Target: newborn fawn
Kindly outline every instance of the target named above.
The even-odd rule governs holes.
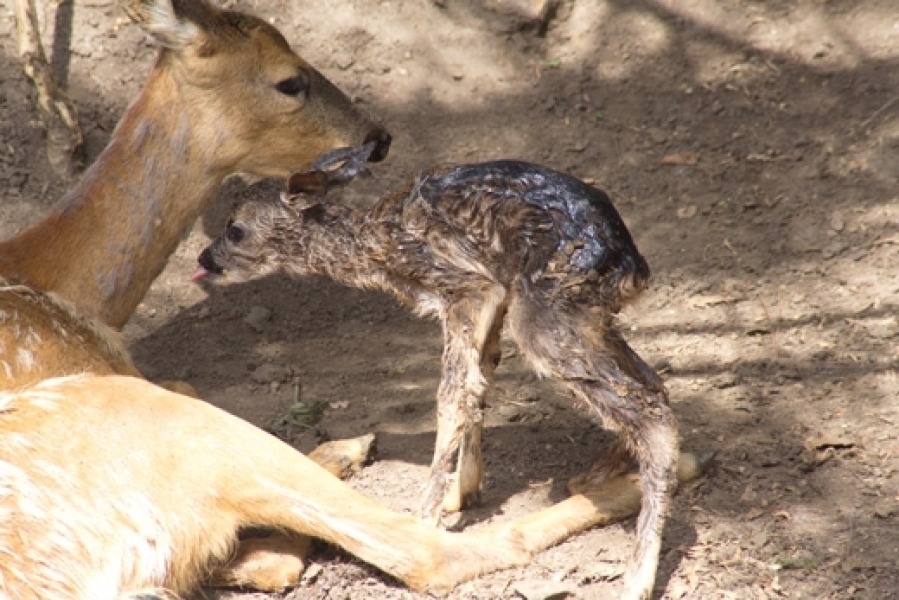
[[[281,269],[299,276],[319,272],[348,285],[389,291],[420,314],[437,315],[443,326],[445,341],[442,379],[439,387],[436,447],[421,515],[436,523],[444,510],[453,511],[478,498],[483,474],[481,443],[485,395],[500,359],[500,335],[503,324],[536,374],[560,381],[610,429],[619,433],[614,446],[587,476],[594,482],[624,473],[636,458],[643,495],[635,550],[625,581],[624,598],[647,599],[653,587],[665,517],[676,480],[678,445],[676,424],[662,381],[622,338],[615,326],[614,315],[647,286],[649,269],[607,194],[577,179],[545,167],[514,161],[436,167],[419,173],[410,186],[383,198],[369,210],[355,210],[323,200],[329,187],[347,182],[363,170],[367,149],[331,152],[307,172],[292,175],[281,197],[253,197],[237,206],[224,234],[202,252],[195,280],[206,277],[223,282],[249,280]]]

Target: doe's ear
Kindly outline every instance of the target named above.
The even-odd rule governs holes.
[[[201,34],[213,28],[214,24],[221,19],[221,12],[204,0],[121,0],[122,7],[127,16],[164,47],[179,50],[199,41]]]
[[[291,195],[302,194],[321,196],[325,196],[329,187],[328,174],[323,171],[313,171],[309,172],[295,173],[289,177],[287,184],[287,193]]]

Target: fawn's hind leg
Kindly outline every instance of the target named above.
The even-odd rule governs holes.
[[[479,494],[483,473],[483,464],[480,445],[483,416],[484,398],[492,378],[493,366],[499,345],[499,333],[505,306],[505,288],[499,285],[492,285],[470,293],[447,308],[443,324],[445,341],[442,378],[438,391],[438,418],[436,446],[421,512],[422,517],[436,525],[444,508],[450,511],[461,509],[466,503],[476,500]],[[490,368],[483,370],[484,364],[489,362]]]
[[[635,461],[626,438],[618,436],[603,456],[588,472],[573,477],[568,483],[568,489],[571,494],[581,493],[587,490],[595,489],[605,481],[626,473],[635,467]],[[639,357],[620,336],[618,332],[612,329],[606,329],[604,340],[622,371],[630,377],[652,391],[662,394],[666,393],[664,384],[657,374]]]
[[[636,547],[625,578],[623,598],[638,600],[648,599],[653,587],[661,544],[661,533],[676,481],[678,442],[675,417],[668,405],[667,395],[657,378],[648,378],[640,373],[642,362],[634,363],[635,355],[612,328],[610,318],[598,322],[579,306],[565,300],[553,302],[524,288],[509,306],[509,331],[539,374],[560,380],[582,401],[600,416],[605,426],[618,432],[623,448],[628,449],[638,463],[643,496],[637,526]]]
[[[637,521],[636,542],[634,553],[626,573],[622,598],[637,600],[648,600],[654,584],[661,545],[661,535],[676,481],[678,454],[678,441],[676,421],[664,390],[651,390],[626,375],[613,364],[609,366],[608,381],[565,381],[572,391],[600,414],[605,425],[619,430],[619,443],[631,450],[638,464],[643,495],[640,514]]]

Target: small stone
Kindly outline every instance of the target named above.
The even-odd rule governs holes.
[[[899,335],[899,326],[895,317],[890,317],[879,319],[870,319],[865,322],[864,326],[869,335],[878,339],[888,339]]]
[[[589,139],[583,139],[578,141],[568,148],[569,151],[577,153],[584,152],[589,144]]]
[[[668,139],[668,134],[663,130],[659,128],[653,127],[648,129],[647,133],[649,137],[653,142],[657,144],[661,144],[665,143]]]
[[[674,368],[670,360],[664,358],[652,365],[653,370],[660,374],[668,373],[673,372]]]
[[[333,58],[334,62],[339,69],[343,71],[347,70],[355,64],[355,60],[354,56],[350,53],[345,51],[341,52],[339,51]]]
[[[497,413],[509,422],[515,422],[521,420],[524,412],[521,407],[511,404],[502,404],[497,409]]]
[[[719,373],[711,378],[710,382],[712,386],[718,389],[725,389],[734,387],[740,383],[740,379],[737,374],[728,371],[728,372]]]
[[[845,222],[841,214],[835,212],[832,216],[829,223],[830,227],[833,231],[840,232],[845,228]]]
[[[753,547],[757,548],[761,548],[765,546],[768,542],[769,537],[766,531],[760,531],[755,534],[751,536],[750,540]]]
[[[739,499],[740,504],[751,506],[755,505],[757,498],[757,493],[750,487],[752,486],[747,486],[743,493]]]
[[[272,316],[272,311],[262,306],[254,306],[249,311],[244,320],[254,331],[259,332],[263,331],[267,322],[271,320]]]
[[[611,581],[620,578],[624,573],[624,569],[620,564],[614,563],[597,563],[592,566],[586,574],[586,579],[594,581]]]
[[[260,384],[271,384],[275,382],[279,382],[283,380],[287,373],[287,369],[286,368],[269,363],[264,363],[251,372],[251,379]]]
[[[523,597],[527,600],[560,600],[569,597],[572,593],[568,586],[557,583],[541,581],[542,580],[526,580],[515,583],[514,591]]]
[[[328,598],[335,600],[343,600],[348,597],[343,587],[338,585],[331,588],[328,593]]]
[[[882,519],[888,519],[899,511],[899,506],[894,500],[883,500],[875,505],[873,513],[875,517]]]

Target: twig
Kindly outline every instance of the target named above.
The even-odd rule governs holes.
[[[64,92],[57,86],[43,49],[40,39],[36,8],[33,0],[14,0],[17,29],[19,54],[22,60],[24,73],[31,81],[36,92],[35,103],[42,121],[47,131],[47,155],[52,168],[60,175],[68,176],[74,173],[80,165],[83,148],[83,138],[74,106]]]
[[[891,99],[884,104],[881,108],[876,111],[867,119],[861,123],[858,129],[862,129],[866,127],[878,117],[882,113],[899,100],[899,95]]]

